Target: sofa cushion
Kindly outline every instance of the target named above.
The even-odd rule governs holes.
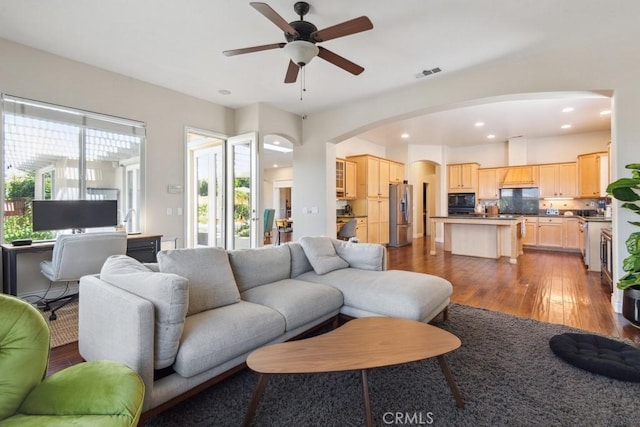
[[[154,369],[160,369],[173,365],[183,330],[188,304],[188,282],[186,278],[174,274],[153,272],[137,260],[125,255],[115,255],[108,258],[102,268],[100,278],[106,282],[146,299],[153,303],[155,316],[154,341]]]
[[[291,279],[287,279],[249,289],[241,294],[243,300],[266,306],[278,311],[284,318],[286,322],[286,331],[290,331],[331,313],[337,314],[343,303],[343,297],[341,292],[330,286]]]
[[[290,271],[291,257],[289,249],[285,246],[271,246],[261,248],[251,249],[233,250],[228,252],[230,261],[239,291],[243,292],[254,287],[284,279],[290,278]]]
[[[301,274],[313,270],[313,268],[304,252],[302,246],[297,242],[290,242],[283,246],[285,246],[289,248],[291,256],[291,279],[295,278]]]
[[[191,377],[224,363],[234,358],[251,351],[275,339],[285,332],[285,322],[283,317],[278,313],[270,308],[244,301],[238,303],[202,312],[186,318],[181,344],[173,368],[178,374],[184,377]]]
[[[348,263],[350,267],[367,270],[381,271],[384,270],[384,257],[385,247],[379,244],[365,243],[358,243],[343,241],[333,238],[332,242],[338,255]]]
[[[321,275],[311,272],[300,275],[297,279],[334,286],[343,293],[344,301],[344,306],[352,307],[360,311],[386,316],[404,318],[421,321],[431,320],[427,317],[433,317],[435,310],[447,302],[452,293],[452,286],[450,282],[440,277],[416,272],[394,270],[374,271],[348,268]]]
[[[337,254],[331,238],[325,237],[304,237],[300,239],[300,243],[310,263],[317,274],[324,274],[333,271],[349,267],[349,264]]]
[[[189,304],[187,316],[195,314],[203,311],[236,303],[241,299],[230,264],[227,253],[223,248],[202,247],[197,248],[169,250],[161,251],[157,254],[158,263],[161,272],[174,273],[187,278],[189,282]]]

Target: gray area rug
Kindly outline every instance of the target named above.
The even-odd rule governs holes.
[[[552,353],[547,342],[553,335],[565,332],[586,332],[572,328],[460,305],[452,305],[449,320],[435,324],[459,336],[463,346],[446,357],[466,404],[464,409],[457,408],[436,359],[369,371],[369,381],[373,420],[376,426],[398,425],[473,426],[640,426],[639,384],[619,381],[592,374],[567,364]],[[365,423],[359,372],[325,374],[272,376],[256,414],[254,426],[361,426]],[[258,377],[255,373],[246,370],[150,420],[148,426],[237,426],[241,424]]]

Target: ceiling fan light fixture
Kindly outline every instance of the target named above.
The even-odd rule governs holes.
[[[314,57],[318,55],[319,49],[316,45],[310,42],[302,40],[296,40],[288,43],[283,48],[285,52],[294,63],[301,67],[307,65]]]

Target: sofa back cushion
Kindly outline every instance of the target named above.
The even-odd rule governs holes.
[[[386,249],[383,245],[370,243],[357,243],[338,240],[334,239],[332,242],[337,254],[348,263],[350,267],[366,270],[382,271],[386,269],[385,262]]]
[[[313,268],[304,252],[302,246],[297,242],[291,242],[284,245],[289,248],[291,257],[291,279],[298,277],[299,275],[313,270]]]
[[[107,259],[101,270],[100,278],[106,282],[152,302],[155,316],[154,357],[154,369],[161,369],[172,365],[176,356],[183,331],[188,304],[188,280],[175,274],[154,272],[136,260],[125,255],[114,255]]]
[[[229,252],[229,258],[240,292],[244,292],[255,287],[281,280],[290,278],[291,270],[291,257],[290,252],[286,245],[275,246],[251,249],[233,250]]]
[[[198,248],[178,249],[160,251],[157,256],[160,272],[173,273],[187,278],[189,282],[189,304],[187,314],[189,316],[204,311],[240,302],[240,296],[226,250],[220,248],[202,247]]]
[[[304,237],[300,239],[300,243],[307,257],[315,272],[321,275],[336,270],[349,267],[348,262],[341,258],[337,253],[332,241],[329,237]]]

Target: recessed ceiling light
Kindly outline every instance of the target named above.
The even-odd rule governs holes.
[[[231,93],[231,91],[230,90],[222,89],[223,90],[219,90],[218,93],[222,95],[230,95]]]
[[[406,139],[408,139],[410,135],[407,133],[403,133],[402,135],[401,133],[401,138]]]
[[[277,168],[278,166],[278,164],[273,164],[273,168]]]
[[[563,129],[569,129],[573,126],[570,124],[565,124],[560,127]]]
[[[288,153],[293,151],[293,149],[291,148],[284,147],[265,143],[264,145],[264,149],[268,150],[281,152],[284,153]]]
[[[608,110],[604,110],[600,112],[600,116],[602,116],[611,115],[612,111],[607,109]]]
[[[280,145],[280,141],[276,140],[272,142],[274,143],[272,144],[279,145]]]
[[[480,121],[477,122],[473,125],[476,127],[481,127],[485,125],[485,123]]]
[[[565,113],[574,111],[574,108],[572,107],[566,107],[562,109],[562,112]]]
[[[495,137],[495,135],[494,134],[491,134],[487,135],[487,138],[490,139],[494,139]]]

